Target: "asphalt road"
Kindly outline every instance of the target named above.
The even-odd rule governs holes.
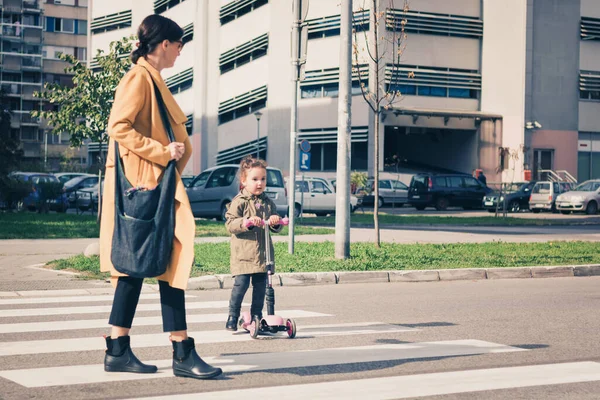
[[[134,398],[183,394],[211,393],[206,398],[230,399],[243,397],[326,398],[415,398],[435,394],[445,399],[597,399],[600,391],[600,346],[597,340],[600,322],[595,316],[600,305],[599,278],[551,278],[545,279],[370,284],[277,288],[277,306],[283,316],[294,316],[298,327],[298,337],[292,340],[282,337],[251,340],[244,334],[231,334],[223,329],[229,291],[188,292],[188,319],[190,332],[195,332],[199,354],[226,369],[226,373],[215,381],[199,381],[173,377],[169,370],[171,351],[167,336],[161,332],[159,304],[155,293],[147,292],[141,301],[132,333],[132,341],[136,354],[144,361],[157,360],[162,367],[156,376],[121,374],[107,374],[102,371],[103,345],[102,335],[108,333],[106,322],[111,296],[61,294],[54,297],[0,297],[0,399],[77,399]]]

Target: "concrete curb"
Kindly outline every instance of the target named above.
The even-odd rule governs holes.
[[[306,286],[332,284],[369,283],[424,282],[469,280],[545,278],[568,277],[579,277],[600,276],[600,263],[591,265],[557,266],[514,267],[504,268],[484,268],[425,270],[379,271],[350,271],[307,273],[287,273],[275,274],[273,278],[273,286]],[[190,279],[189,289],[196,290],[225,289],[232,289],[233,279],[230,275],[216,275]]]

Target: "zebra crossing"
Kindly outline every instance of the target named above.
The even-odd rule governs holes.
[[[180,394],[180,386],[171,371],[171,358],[143,359],[147,363],[157,365],[159,370],[154,374],[105,373],[99,355],[104,348],[104,341],[98,330],[108,331],[107,319],[112,295],[56,296],[48,297],[20,297],[0,298],[0,398],[36,397],[41,398],[72,398],[62,392],[82,394],[96,389],[98,384],[133,383],[139,387],[149,380],[171,390],[170,394],[146,398],[161,399],[237,399],[243,396],[275,397],[285,391],[285,399],[349,399],[354,398],[395,399],[536,386],[600,381],[600,363],[585,361],[431,373],[323,382],[296,383],[284,386],[274,385],[257,388],[230,388],[231,383],[219,385],[219,380],[212,381],[212,390]],[[296,319],[299,327],[296,342],[307,338],[316,341],[334,338],[337,345],[310,349],[290,347],[284,350],[258,351],[256,346],[275,338],[267,336],[254,340],[243,332],[231,333],[215,328],[215,322],[221,325],[226,320],[228,301],[204,301],[188,294],[186,302],[189,325],[195,324],[188,334],[204,346],[226,346],[246,342],[243,352],[224,351],[215,356],[202,357],[208,362],[222,368],[228,380],[233,381],[241,374],[268,373],[318,367],[364,365],[368,363],[403,362],[414,360],[434,360],[448,357],[475,356],[527,352],[532,350],[470,338],[438,341],[402,342],[404,334],[420,335],[420,328],[410,327],[382,322],[339,322],[332,313],[295,309],[279,310],[279,314]],[[159,297],[157,293],[143,293],[137,311],[155,315],[136,317],[134,325],[157,329],[161,324]],[[135,350],[159,350],[169,346],[165,333],[135,333]],[[359,335],[369,338],[369,344],[345,345],[344,338]],[[44,358],[45,363],[21,365],[12,363],[13,357],[25,359]],[[122,393],[121,398],[137,398],[138,392],[132,387],[131,391]],[[80,362],[67,366],[63,360],[71,360],[78,354]],[[380,336],[389,339],[379,341]]]

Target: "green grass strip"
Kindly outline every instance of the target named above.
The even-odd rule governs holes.
[[[276,272],[374,271],[381,270],[412,270],[503,267],[566,265],[575,265],[600,263],[599,243],[578,241],[574,242],[521,243],[510,243],[498,242],[475,244],[396,244],[384,243],[379,250],[371,243],[352,243],[351,248],[351,260],[339,260],[334,258],[334,242],[317,243],[295,243],[295,255],[288,254],[287,243],[275,243]],[[192,276],[219,274],[229,274],[230,243],[204,243],[195,245],[196,263],[192,272]],[[51,268],[81,271],[93,277],[101,277],[98,257],[86,258],[82,254],[65,260],[59,260],[51,263]]]

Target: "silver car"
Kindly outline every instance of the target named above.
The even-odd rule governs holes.
[[[194,178],[186,188],[194,217],[216,218],[220,220],[224,220],[226,211],[226,206],[240,192],[240,185],[238,173],[239,169],[239,165],[233,164],[229,164],[209,168]],[[283,176],[281,170],[271,167],[267,167],[267,187],[265,192],[273,201],[276,205],[278,214],[282,216],[287,215],[288,206],[287,197]]]
[[[600,180],[589,180],[584,182],[569,192],[559,195],[556,200],[556,207],[561,213],[566,214],[573,212],[583,211],[590,215],[594,215],[598,213],[598,209],[600,202]]]

